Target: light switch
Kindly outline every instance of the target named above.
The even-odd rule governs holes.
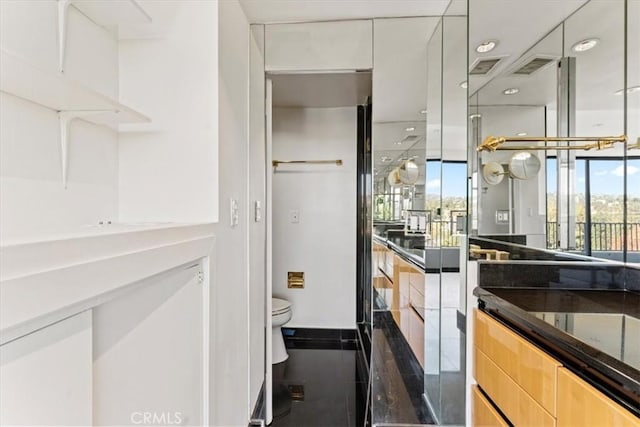
[[[255,222],[260,222],[262,218],[262,212],[261,201],[256,200],[254,206],[254,214]]]
[[[238,201],[235,199],[231,198],[230,201],[230,223],[231,227],[236,227],[239,223],[239,212]]]
[[[300,214],[298,210],[290,210],[289,213],[289,219],[290,223],[299,223],[300,221]]]

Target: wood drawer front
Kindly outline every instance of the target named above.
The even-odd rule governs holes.
[[[508,427],[508,423],[504,420],[497,410],[493,406],[482,393],[477,385],[472,386],[472,426],[477,427]]]
[[[476,309],[474,328],[475,336],[475,345],[552,415],[556,416],[556,399],[557,369],[562,365],[543,351],[484,313]]]
[[[513,380],[483,353],[478,348],[474,346],[474,378],[491,399],[501,410],[515,426],[555,426],[555,418],[540,405]]]
[[[557,427],[585,427],[589,426],[598,427],[602,426],[621,427],[640,427],[640,419],[635,416],[565,368],[560,368],[558,372],[558,404]]]

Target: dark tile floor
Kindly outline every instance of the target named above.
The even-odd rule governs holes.
[[[395,323],[389,311],[379,311],[374,313],[374,327],[372,343],[372,418],[374,425],[390,423],[405,424],[432,424],[434,421],[423,399],[424,387],[424,377],[422,368]]]
[[[271,427],[363,427],[366,408],[366,383],[358,380],[358,359],[361,355],[352,341],[341,341],[331,349],[306,348],[298,342],[296,348],[288,348],[289,357],[287,361],[273,366],[273,397],[274,419]]]

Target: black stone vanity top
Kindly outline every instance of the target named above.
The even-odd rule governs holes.
[[[478,297],[480,309],[543,348],[569,369],[635,414],[640,417],[640,293],[623,289],[558,289],[535,287],[477,287],[473,294]]]
[[[393,237],[383,237],[378,235],[374,235],[374,240],[392,250],[403,259],[420,269],[422,271],[426,271],[426,265],[425,261],[426,257],[426,251],[424,248],[424,236],[418,238],[412,237],[395,236]]]

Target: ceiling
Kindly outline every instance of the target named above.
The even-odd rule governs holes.
[[[499,73],[479,91],[472,101],[482,106],[517,105],[541,106],[547,108],[547,132],[555,133],[555,124],[557,88],[557,63],[553,62],[529,76],[514,76],[511,71],[523,60],[534,55],[541,55],[558,59],[564,56],[574,57],[576,62],[576,108],[575,135],[621,135],[624,131],[624,96],[614,94],[624,87],[624,2],[620,0],[591,0],[568,18],[562,27],[558,27],[521,55],[519,60]],[[631,24],[629,28],[628,49],[628,86],[640,85],[640,42],[638,26]],[[640,131],[640,93],[628,94],[629,115],[627,121],[627,133],[634,142]],[[570,48],[576,43],[587,38],[598,38],[599,42],[594,48],[583,52],[575,52]],[[605,152],[593,152],[594,155],[621,155],[621,150],[609,150]],[[629,17],[634,16],[633,9],[640,10],[640,2],[630,2]],[[518,88],[519,92],[514,95],[504,95],[503,90],[507,88]],[[502,115],[510,115],[510,110],[506,107]],[[487,124],[484,116],[483,126]]]
[[[504,57],[487,76],[472,76],[469,81],[469,93],[473,93],[493,78],[501,73],[506,69],[534,44],[586,2],[588,0],[558,0],[554,1],[508,0],[474,0],[470,2],[469,16],[473,17],[469,20],[469,65],[473,64],[477,58]],[[498,44],[495,49],[490,52],[481,54],[476,52],[475,48],[484,40],[497,40]]]
[[[408,16],[441,16],[449,4],[449,0],[377,0],[373,1],[355,0],[240,0],[241,5],[250,23],[258,23],[262,24],[271,23],[296,22],[337,20],[373,18],[403,17]]]

